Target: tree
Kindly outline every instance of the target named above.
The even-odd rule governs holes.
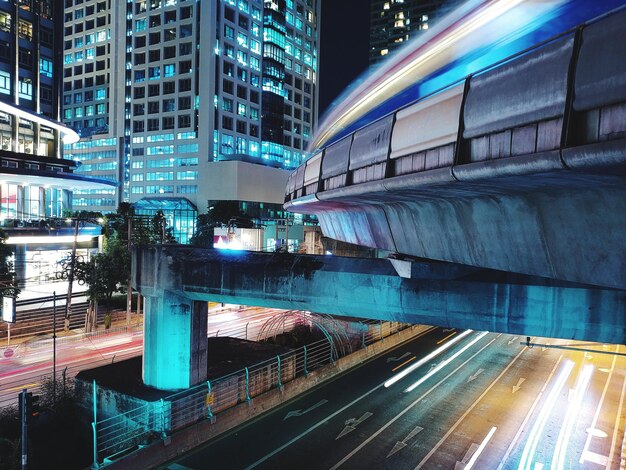
[[[5,231],[0,228],[0,295],[5,296],[17,297],[20,291],[16,282],[14,268],[11,258],[13,254],[12,250],[6,243],[8,236]]]
[[[107,312],[110,308],[110,303],[112,296],[115,292],[125,293],[130,275],[131,258],[127,246],[114,234],[105,243],[103,251],[95,255],[88,261],[76,261],[75,276],[78,281],[88,286],[87,293],[89,303],[86,320],[86,330],[90,330],[95,326],[98,302],[106,301]]]

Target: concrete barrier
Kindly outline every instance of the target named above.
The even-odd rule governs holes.
[[[276,388],[255,397],[248,403],[243,403],[219,413],[212,421],[206,420],[177,432],[163,439],[128,454],[119,460],[107,463],[106,467],[112,469],[121,469],[153,468],[178,457],[220,435],[278,406],[339,375],[357,365],[393,348],[426,332],[433,327],[422,325],[415,325],[392,335],[387,337],[349,355],[339,359],[334,363],[312,372],[306,377],[299,377],[287,383],[280,389]]]

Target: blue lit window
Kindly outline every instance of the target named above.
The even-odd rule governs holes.
[[[252,141],[250,141],[249,150],[250,155],[254,157],[259,157],[260,155],[260,150],[258,142]]]
[[[45,57],[41,57],[40,60],[40,74],[47,77],[52,78],[53,76],[53,64],[51,59]]]
[[[252,18],[257,20],[261,20],[261,10],[258,8],[253,6],[252,9]]]
[[[241,103],[238,103],[237,114],[245,117],[247,113],[246,105]]]
[[[89,48],[85,50],[86,58],[89,59],[94,59],[94,50],[93,48]]]
[[[74,46],[75,48],[82,47],[83,45],[83,37],[78,37],[74,39]]]
[[[304,25],[303,26],[303,22],[300,18],[296,18],[295,25],[297,29],[302,30]]]
[[[175,75],[175,64],[166,64],[164,67],[164,76],[167,77],[171,77]]]
[[[233,154],[234,152],[234,137],[231,135],[226,134],[222,134],[221,139],[221,153],[225,155]]]
[[[258,23],[252,22],[252,26],[251,29],[252,35],[256,37],[260,37],[260,27]]]
[[[135,83],[137,83],[145,81],[145,70],[136,70],[134,73],[134,79]]]
[[[180,171],[182,172],[177,172],[177,180],[196,180],[198,177],[198,172],[196,171]]]
[[[32,80],[29,78],[20,78],[18,86],[18,96],[21,98],[32,100]]]
[[[156,66],[154,67],[149,67],[149,79],[151,80],[160,78],[161,74],[160,66]]]
[[[98,30],[96,34],[96,42],[100,42],[104,41],[109,38],[108,37],[107,34],[107,30]]]
[[[236,153],[243,154],[247,153],[247,139],[242,137],[237,137],[236,140]]]
[[[71,64],[73,61],[73,55],[70,53],[68,53],[64,55],[64,63],[67,64]]]
[[[106,89],[102,88],[96,90],[96,100],[102,100],[106,99]]]
[[[243,12],[248,13],[249,11],[248,2],[245,0],[239,0],[238,3],[238,8]]]
[[[85,43],[86,45],[93,44],[95,41],[95,34],[92,33],[92,34],[85,35]]]
[[[258,54],[261,54],[261,49],[260,42],[256,40],[251,40],[250,43],[250,50]]]
[[[233,102],[232,100],[227,98],[223,98],[222,101],[222,109],[225,111],[233,112]]]
[[[83,60],[83,51],[76,51],[74,55],[74,60],[77,62],[79,62]]]
[[[250,81],[251,85],[255,87],[259,87],[260,85],[260,79],[258,75],[254,74],[250,74]],[[256,59],[253,57],[251,57],[251,66],[252,64],[253,59]]]
[[[234,29],[231,27],[227,25],[224,25],[224,37],[226,38],[234,41]]]
[[[237,53],[237,61],[241,64],[245,66],[247,66],[247,61],[248,57],[247,53],[244,52],[240,50],[238,50]]]
[[[250,59],[250,67],[255,70],[260,71],[260,61],[258,58],[251,56]]]
[[[294,21],[293,13],[287,12],[286,17],[286,22],[289,24],[293,25]]]
[[[238,44],[242,47],[247,48],[248,46],[248,39],[247,35],[241,32],[238,32],[237,39]]]
[[[94,114],[94,106],[92,105],[87,105],[89,106],[85,106],[85,116],[93,116]]]
[[[96,105],[96,113],[100,115],[102,114],[106,114],[106,104],[102,103]]]
[[[135,30],[136,32],[140,32],[146,30],[147,25],[147,21],[144,17],[144,19],[140,19],[135,21]]]

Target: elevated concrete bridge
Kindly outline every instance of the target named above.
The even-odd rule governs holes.
[[[224,302],[303,310],[355,317],[503,332],[523,336],[546,336],[624,344],[626,337],[626,291],[564,282],[431,261],[398,262],[395,268],[389,260],[249,252],[233,252],[169,245],[134,248],[132,285],[145,297],[144,383],[163,389],[187,388],[206,379],[206,345],[207,301]],[[406,277],[399,277],[396,268],[405,273]]]
[[[388,250],[401,256],[430,259],[626,290],[626,47],[626,12],[622,10],[541,45],[397,111],[320,150],[292,174],[286,189],[285,207],[290,211],[317,215],[326,237],[360,245]]]

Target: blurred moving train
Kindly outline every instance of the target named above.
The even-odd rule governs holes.
[[[394,111],[313,152],[312,156],[291,174],[286,187],[285,208],[295,212],[316,212],[316,208],[331,205],[331,199],[350,194],[355,185],[371,186],[371,193],[418,185],[416,174],[424,181],[441,182],[463,179],[463,168],[469,164],[503,159],[518,162],[523,171],[540,171],[542,166],[569,168],[624,164],[624,151],[565,153],[561,149],[626,138],[626,11],[623,6],[472,74]],[[553,155],[547,160],[541,156]]]

